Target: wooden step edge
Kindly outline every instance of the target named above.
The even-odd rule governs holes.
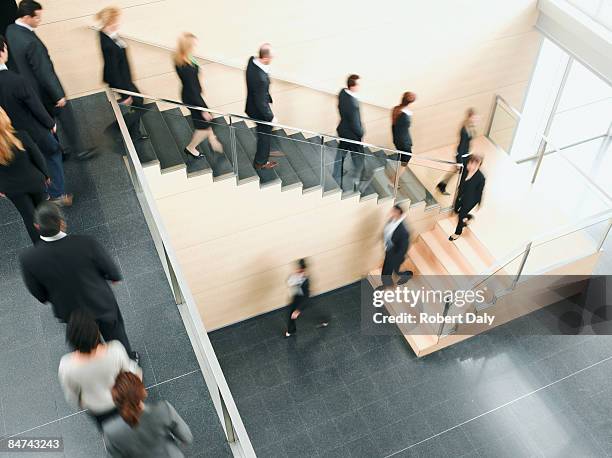
[[[457,247],[456,242],[451,242],[448,237],[439,225],[435,224],[432,232],[439,245],[446,250],[446,252],[463,273],[463,274],[472,276],[477,274],[480,271],[470,263],[468,257]]]
[[[458,246],[470,251],[477,257],[484,267],[482,270],[477,269],[477,273],[482,273],[495,264],[495,259],[477,237],[475,233],[469,227],[465,228],[461,237],[455,242]],[[454,233],[455,227],[456,215],[455,217],[439,220],[437,224],[438,224],[443,232],[449,235]]]
[[[443,246],[435,235],[433,231],[428,231],[428,232],[421,234],[422,240],[436,258],[444,267],[450,275],[455,276],[468,275],[468,273],[464,272],[461,267],[457,263],[449,252],[449,247]]]

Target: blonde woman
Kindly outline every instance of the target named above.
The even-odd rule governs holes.
[[[121,8],[110,6],[99,11],[95,17],[100,26],[99,38],[104,62],[103,81],[113,88],[133,92],[140,92],[133,82],[127,51],[127,44],[120,37],[118,33],[121,22]],[[119,103],[131,106],[133,109],[125,115],[125,120],[131,135],[133,139],[138,140],[144,139],[148,136],[140,134],[139,122],[143,112],[143,97],[121,94]]]
[[[39,204],[48,198],[46,189],[50,181],[45,160],[37,146],[25,132],[16,133],[5,111],[0,107],[0,197],[6,197],[12,202],[22,218],[32,242],[36,243],[39,239],[39,235],[34,226],[34,211]]]
[[[182,85],[181,95],[183,103],[193,106],[208,108],[202,96],[202,88],[199,77],[199,66],[193,55],[193,51],[197,44],[197,38],[192,34],[187,32],[180,35],[174,57],[175,68]],[[209,122],[212,118],[211,114],[205,111],[190,109],[192,121],[195,129],[191,140],[185,149],[185,153],[196,158],[201,157],[199,151],[195,148],[207,138],[211,147],[215,152],[222,153],[224,149],[214,133]]]

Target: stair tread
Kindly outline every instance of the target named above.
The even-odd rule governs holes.
[[[482,273],[495,264],[495,260],[489,252],[476,236],[470,228],[465,228],[461,237],[454,242],[457,247],[471,263],[472,262],[479,273]],[[449,235],[455,232],[455,220],[450,218],[446,218],[438,221],[438,224],[445,235]]]
[[[145,165],[149,163],[158,163],[158,159],[155,152],[153,145],[149,139],[144,139],[133,142],[138,156],[141,164]]]
[[[157,157],[159,161],[161,170],[179,168],[185,167],[184,157],[178,148],[173,136],[162,115],[155,103],[145,104],[141,119],[155,151]]]
[[[317,136],[306,139],[302,133],[292,135],[299,139],[304,139],[306,143],[302,146],[303,148],[310,147],[314,154],[312,155],[308,155],[305,157],[311,158],[311,164],[315,161],[320,168],[321,154],[320,147],[322,138]],[[339,185],[333,177],[332,174],[332,167],[329,166],[328,162],[324,157],[324,176],[323,191],[324,193],[332,191],[339,190]]]
[[[240,145],[240,149],[244,152],[255,172],[259,177],[261,185],[271,185],[276,183],[280,183],[280,178],[275,169],[255,169],[253,165],[256,147],[256,139],[250,138],[250,131],[244,122],[239,122],[240,126],[234,124],[237,149]]]
[[[206,154],[206,148],[200,145],[197,148],[200,153],[203,157],[196,159],[184,152],[185,148],[189,143],[193,132],[187,120],[178,107],[173,109],[165,110],[161,112],[168,127],[173,136],[186,165],[188,174],[203,173],[208,173],[213,172],[213,175],[217,175],[216,171],[212,168],[208,158],[210,154]]]
[[[469,265],[462,256],[453,243],[446,239],[442,239],[442,237],[433,230],[421,234],[421,237],[439,261],[452,276],[461,276],[474,275],[475,271]]]
[[[276,145],[278,150],[284,152],[289,162],[295,171],[303,185],[303,189],[310,189],[320,186],[319,176],[320,172],[316,174],[310,164],[304,156],[308,154],[299,149],[296,140],[288,137],[285,131],[281,129],[273,132],[274,136],[272,140],[273,150]]]
[[[223,145],[226,156],[230,165],[233,163],[231,141],[231,136],[230,129],[232,129],[223,117],[213,118],[212,128],[219,140]],[[250,179],[253,177],[259,177],[252,164],[252,162],[236,138],[236,156],[238,176],[239,181]]]

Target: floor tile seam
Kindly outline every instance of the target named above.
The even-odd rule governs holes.
[[[156,384],[158,383],[157,378],[154,367],[153,366],[152,360],[148,350],[147,346],[145,342],[143,342],[145,353],[150,364],[152,375],[153,373],[154,384]]]
[[[569,378],[594,367],[607,361],[612,360],[612,356],[610,356],[579,370],[537,389],[518,397],[499,406],[465,421],[458,424],[443,431],[433,435],[416,443],[402,449],[396,451],[389,455],[385,456],[385,458],[389,458],[395,456],[420,444],[442,435],[448,432],[489,414],[495,411],[500,410],[521,400]]]

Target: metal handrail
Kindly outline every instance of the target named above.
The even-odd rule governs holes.
[[[251,458],[256,456],[244,425],[205,328],[190,289],[181,268],[158,210],[152,193],[149,187],[140,161],[118,103],[113,94],[113,90],[107,88],[105,91],[118,123],[122,136],[127,148],[129,163],[134,167],[130,169],[130,174],[137,183],[146,203],[166,254],[166,260],[171,268],[174,275],[171,282],[176,284],[191,322],[194,326],[197,339],[202,348],[204,361],[209,365],[202,367],[202,362],[198,359],[204,376],[209,373],[214,378],[214,382],[231,422],[232,431],[225,431],[229,437],[236,436],[240,445],[243,456]],[[225,412],[219,410],[219,404],[214,404],[222,421]],[[210,392],[213,403],[216,397],[214,392]]]
[[[532,240],[533,246],[538,246],[548,242],[565,236],[608,220],[612,217],[612,210],[605,210],[592,217],[586,219],[579,222],[566,225],[559,229],[545,233]]]
[[[151,96],[145,94],[114,88],[110,88],[111,91],[121,94],[143,98],[161,102],[170,103],[192,109],[210,113],[221,116],[226,116],[273,127],[305,133],[315,136],[325,137],[339,142],[348,143],[359,145],[364,147],[387,151],[393,154],[401,154],[446,165],[457,165],[456,161],[450,161],[436,158],[432,158],[421,155],[415,155],[414,153],[401,151],[359,141],[348,139],[334,135],[321,133],[274,122],[263,121],[251,118],[247,116],[213,110],[197,106],[186,104],[175,100]]]

